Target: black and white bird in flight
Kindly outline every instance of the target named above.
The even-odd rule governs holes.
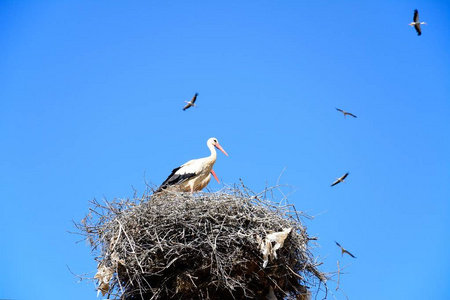
[[[349,115],[355,118],[357,118],[357,116],[351,113],[350,113],[338,108],[335,109],[343,113],[345,118],[347,114],[348,115]]]
[[[342,176],[341,177],[336,179],[336,181],[330,186],[333,186],[341,182],[344,182],[345,178],[349,175],[349,172],[346,173]]]
[[[346,253],[353,258],[357,258],[356,257],[344,248],[336,241],[335,242],[338,247],[340,247],[341,251],[341,255],[342,257],[344,253]]]
[[[417,31],[417,35],[420,36],[421,34],[421,25],[425,25],[428,23],[424,22],[420,22],[419,19],[419,14],[417,9],[415,9],[414,12],[413,22],[412,22],[408,25],[413,26],[414,26],[416,31]]]
[[[198,93],[195,93],[195,94],[191,100],[189,101],[184,101],[188,104],[182,109],[185,110],[191,107],[192,106],[196,107],[195,102],[198,95]]]

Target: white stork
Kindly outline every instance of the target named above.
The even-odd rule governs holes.
[[[420,22],[419,19],[419,14],[417,9],[415,9],[414,12],[413,22],[412,22],[408,25],[413,26],[414,26],[416,31],[417,31],[418,36],[422,35],[421,34],[421,29],[420,25],[427,25],[427,23],[425,22]]]
[[[216,175],[212,169],[217,157],[217,153],[215,149],[216,148],[223,152],[227,157],[228,155],[220,145],[216,138],[211,138],[207,140],[207,145],[211,152],[210,156],[203,158],[191,160],[180,166],[172,170],[172,172],[164,182],[160,186],[155,193],[160,192],[165,189],[172,186],[176,186],[181,190],[185,192],[192,192],[201,190],[207,186],[211,178],[212,173],[216,180],[220,183]]]
[[[353,258],[357,258],[347,250],[340,245],[336,240],[335,242],[338,247],[340,247],[341,251],[341,255],[342,257],[344,253],[346,253]]]
[[[338,108],[335,108],[336,110],[342,112],[344,115],[345,118],[347,114],[348,115],[349,115],[355,118],[357,118],[357,116],[351,113]]]
[[[188,104],[183,108],[184,111],[192,106],[196,107],[195,102],[198,95],[198,93],[195,93],[195,94],[191,100],[189,101],[184,101]]]
[[[349,174],[348,172],[346,173],[342,176],[339,179],[338,177],[334,183],[332,183],[331,187],[336,185],[337,184],[341,182],[346,182],[344,181],[345,179]]]

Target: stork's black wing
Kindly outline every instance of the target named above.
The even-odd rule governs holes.
[[[414,26],[418,36],[422,35],[421,34],[421,28],[420,23],[416,23],[415,26]]]
[[[343,180],[349,175],[348,171],[347,173],[343,175],[340,179]]]
[[[417,9],[414,10],[414,14],[413,21],[416,23],[420,22],[419,21],[419,14]]]
[[[355,256],[348,251],[344,249],[344,253],[346,253],[352,257],[353,258],[357,258]]]
[[[336,181],[332,183],[331,187],[335,186],[336,184],[340,183],[340,180],[336,180]]]
[[[191,178],[195,176],[195,173],[176,174],[176,172],[182,167],[178,167],[174,169],[173,168],[172,172],[167,178],[156,191],[155,193],[160,192],[170,186],[180,184]]]
[[[195,103],[196,99],[198,95],[198,93],[195,93],[195,94],[190,102],[193,103]]]

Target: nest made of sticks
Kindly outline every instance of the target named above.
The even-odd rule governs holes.
[[[86,237],[97,256],[98,271],[94,278],[98,280],[98,289],[105,295],[126,299],[307,299],[311,288],[318,288],[321,282],[326,282],[325,274],[318,270],[318,265],[310,250],[310,238],[300,220],[300,215],[292,205],[280,205],[264,198],[265,193],[257,195],[249,193],[245,188],[225,190],[213,193],[200,193],[164,192],[153,195],[146,195],[141,198],[116,200],[102,204],[93,199],[91,212],[76,226]]]

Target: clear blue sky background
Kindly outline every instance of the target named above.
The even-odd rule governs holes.
[[[215,169],[224,184],[231,185],[242,179],[252,190],[261,191],[266,184],[274,186],[286,166],[279,183],[293,186],[289,201],[317,218],[305,221],[310,234],[320,237],[313,253],[324,260],[323,271],[335,271],[337,259],[346,267],[340,286],[351,299],[450,299],[449,219],[450,149],[450,2],[446,1],[50,1],[17,1],[1,0],[0,5],[0,117],[1,197],[0,298],[27,299],[97,299],[94,283],[78,282],[65,265],[75,273],[95,275],[96,265],[88,247],[69,231],[74,230],[71,220],[79,221],[88,212],[88,200],[133,196],[132,185],[142,193],[145,188],[144,179],[158,186],[174,168],[190,159],[209,155],[205,140],[215,135],[230,157],[219,154]],[[421,20],[428,22],[419,38],[409,25],[416,7],[420,12]],[[183,103],[199,92],[198,107],[182,112]],[[342,257],[333,240],[338,241],[359,258]],[[347,182],[331,188],[329,184],[348,170]],[[334,107],[352,111],[358,118],[345,118]],[[219,190],[222,186],[211,180],[210,189]],[[346,299],[342,293],[335,292],[337,299]]]

